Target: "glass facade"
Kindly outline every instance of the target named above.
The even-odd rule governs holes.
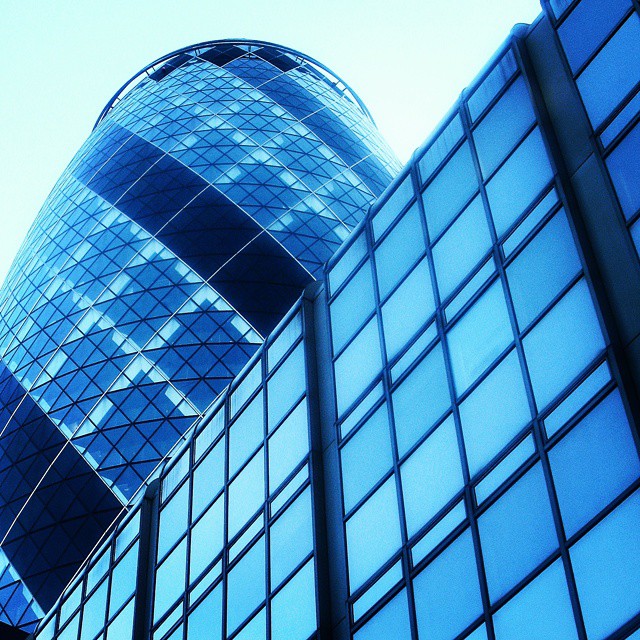
[[[0,295],[0,543],[11,568],[0,588],[0,618],[28,629],[51,606],[86,555],[159,463],[237,374],[310,282],[321,276],[324,265],[400,167],[358,97],[327,68],[297,52],[261,42],[224,42],[201,44],[166,56],[137,75],[105,108],[95,128],[52,191],[20,251]],[[257,408],[232,432],[232,464],[244,463],[244,438],[253,443],[251,429]],[[273,409],[284,411],[285,396]]]
[[[634,244],[635,133],[639,119],[629,42],[640,8],[635,1],[549,0],[535,25],[517,28],[324,268],[320,282],[310,285],[229,386],[173,451],[112,532],[90,556],[38,628],[36,640],[89,640],[300,639],[377,640],[382,637],[421,640],[622,640],[640,635],[640,506],[638,306],[640,302],[640,263]],[[624,55],[612,74],[632,74],[608,93],[601,88],[613,78],[593,80],[617,56]]]

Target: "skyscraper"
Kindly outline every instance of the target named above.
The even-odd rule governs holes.
[[[0,546],[1,550],[0,618],[27,629],[49,608],[90,550],[161,460],[235,376],[323,266],[399,168],[361,101],[337,76],[316,61],[290,49],[253,41],[206,42],[170,54],[146,67],[120,89],[101,114],[93,132],[54,187],[18,255],[0,295]]]

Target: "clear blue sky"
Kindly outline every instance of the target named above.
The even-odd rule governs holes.
[[[385,136],[403,162],[426,137],[462,91],[507,36],[515,22],[532,22],[540,11],[539,0],[54,0],[0,0],[1,21],[0,26],[0,138],[3,147],[0,156],[0,277],[2,281],[29,226],[59,175],[87,136],[103,106],[122,83],[153,59],[180,47],[210,39],[236,37],[268,40],[298,49],[319,60],[343,77],[364,100]]]

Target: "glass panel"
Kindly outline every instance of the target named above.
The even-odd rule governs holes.
[[[559,36],[571,67],[574,72],[578,70],[605,39],[622,17],[626,11],[631,8],[631,0],[582,0],[558,29]]]
[[[311,496],[311,489],[307,488],[278,518],[270,528],[270,553],[271,589],[274,590],[296,567],[313,548],[313,526]]]
[[[564,211],[560,212],[552,218],[515,259],[506,271],[515,310],[520,328],[525,329],[531,322],[560,292],[581,269],[581,264]]]
[[[224,494],[218,499],[191,530],[190,563],[190,582],[194,581],[221,551],[224,543]]]
[[[424,259],[398,288],[383,306],[381,310],[388,358],[392,359],[427,321],[435,311],[435,304],[428,261]]]
[[[519,640],[577,640],[578,637],[564,571],[561,560],[557,560],[539,576],[497,612],[493,617],[496,640],[511,640],[515,637]]]
[[[122,553],[129,545],[139,533],[140,525],[140,509],[138,509],[117,536],[115,546],[115,559],[119,558]]]
[[[462,394],[471,384],[498,356],[513,340],[513,336],[504,294],[500,280],[497,280],[451,329],[447,334],[455,384],[458,395]]]
[[[306,371],[304,359],[305,353],[305,345],[302,341],[280,366],[267,383],[268,391],[268,412],[269,430],[273,429],[304,392],[306,388]]]
[[[272,501],[270,511],[272,516],[275,516],[278,512],[288,501],[305,482],[309,479],[308,464],[305,464],[283,488]]]
[[[228,549],[227,554],[229,563],[232,563],[244,550],[251,541],[261,532],[264,527],[264,513],[260,512],[253,522],[249,525],[237,539]]]
[[[282,357],[302,334],[302,315],[299,311],[292,318],[275,340],[270,345],[268,351],[268,365],[270,372],[278,364]]]
[[[107,594],[108,580],[105,580],[84,604],[82,616],[82,630],[80,636],[81,640],[92,640],[97,634],[104,627],[106,614]]]
[[[480,517],[478,521],[490,597],[493,603],[517,583],[525,577],[557,548],[558,543],[545,482],[539,463],[528,472]]]
[[[398,449],[398,454],[401,458],[451,405],[442,347],[439,343],[417,366],[392,393],[393,411]],[[422,398],[424,401],[415,401]]]
[[[427,150],[419,161],[418,166],[422,185],[426,182],[433,172],[441,163],[453,148],[459,140],[463,137],[464,133],[460,116],[456,114],[445,128],[439,133],[437,137],[433,142],[429,141]]]
[[[230,397],[230,418],[234,417],[248,399],[256,390],[262,381],[262,362],[259,356],[255,363],[233,391]]]
[[[346,526],[349,566],[350,592],[354,592],[385,562],[401,547],[401,537],[395,479],[392,477],[348,520]]]
[[[271,494],[293,470],[297,465],[307,454],[309,450],[309,441],[307,417],[307,402],[305,398],[273,434],[268,441],[269,489]]]
[[[366,237],[364,232],[360,232],[354,238],[351,245],[336,262],[331,269],[329,273],[329,282],[332,296],[336,291],[352,272],[355,267],[364,257],[367,253],[367,246]]]
[[[158,551],[158,559],[162,559],[169,550],[182,534],[186,531],[188,523],[189,489],[189,482],[187,481],[169,501],[164,504],[159,516]]]
[[[208,454],[194,471],[193,478],[192,521],[196,519],[222,488],[224,482],[225,464],[224,458],[225,454],[225,440],[223,437]]]
[[[443,301],[449,296],[462,280],[480,261],[490,250],[492,242],[482,199],[478,195],[433,248],[433,257],[439,288],[440,297]]]
[[[356,601],[353,606],[353,616],[356,621],[360,618],[371,608],[402,579],[403,575],[402,566],[401,562],[398,562],[381,577],[360,597]]]
[[[603,145],[606,147],[610,145],[613,140],[620,134],[627,125],[636,115],[640,110],[640,91],[630,100],[629,100],[602,133],[600,137]]]
[[[360,421],[369,411],[383,396],[383,385],[380,381],[359,403],[342,423],[340,429],[342,439],[346,438],[349,433],[357,426]]]
[[[392,451],[387,407],[385,403],[373,414],[343,448],[341,452],[344,505],[345,513],[349,512],[383,476],[392,466]]]
[[[607,160],[607,165],[624,214],[627,219],[633,216],[640,207],[640,124],[637,124],[627,135],[613,151]]]
[[[263,536],[229,572],[227,579],[227,633],[231,634],[258,606],[265,598],[265,542]]]
[[[406,590],[403,590],[396,596],[381,610],[360,629],[354,636],[354,640],[380,640],[380,638],[392,638],[395,640],[411,640],[411,634]]]
[[[491,110],[483,119],[473,133],[480,164],[485,178],[491,174],[508,154],[522,137],[526,131],[536,120],[531,101],[530,95],[523,76],[519,76]]]
[[[636,46],[640,38],[640,15],[633,13],[577,79],[577,85],[594,128],[598,128],[614,109],[640,81],[640,47]],[[602,91],[603,83],[606,83],[607,91]]]
[[[223,430],[225,425],[225,406],[223,402],[212,418],[209,419],[205,426],[195,439],[195,460],[198,461],[203,454],[215,440]]]
[[[134,592],[136,587],[137,570],[138,560],[138,546],[136,543],[130,550],[120,561],[115,567],[112,574],[110,599],[109,608],[109,617],[116,613]]]
[[[222,584],[220,584],[188,615],[187,630],[187,640],[201,640],[208,637],[212,640],[220,640],[222,633]]]
[[[260,612],[257,613],[254,617],[240,632],[233,640],[266,640],[267,636],[266,623],[266,609],[263,608]]]
[[[574,427],[549,453],[550,461],[566,534],[569,538],[631,484],[640,474],[640,462],[619,392],[614,391]]]
[[[441,424],[401,467],[401,473],[408,537],[413,536],[423,525],[437,514],[463,487],[464,482],[453,416]]]
[[[457,315],[496,271],[496,267],[495,258],[492,256],[468,281],[445,308],[444,314],[447,322],[451,322],[453,318]]]
[[[229,429],[229,477],[233,476],[240,467],[262,442],[264,435],[264,397],[262,389],[236,419]]]
[[[398,215],[406,206],[414,195],[411,176],[410,174],[398,185],[393,187],[393,191],[389,198],[372,219],[372,227],[375,240],[379,239],[384,232],[392,223]]]
[[[573,568],[588,637],[592,640],[602,640],[640,611],[640,537],[640,493],[636,492],[585,536],[578,541],[570,551]]]
[[[413,205],[375,251],[376,270],[379,287],[380,297],[383,300],[399,281],[425,252],[425,244],[420,212],[417,205]]]
[[[391,378],[394,384],[425,350],[437,337],[437,327],[434,321],[429,326],[413,344],[407,350],[391,369]]]
[[[229,486],[228,493],[229,506],[228,511],[228,536],[230,540],[259,508],[265,500],[264,489],[264,458],[262,448]]]
[[[414,546],[412,550],[412,562],[414,566],[416,565],[436,548],[466,517],[464,502],[462,499],[434,526]]]
[[[432,640],[452,640],[474,621],[483,611],[473,544],[470,531],[467,529],[420,573],[413,581],[418,631],[420,637]]]
[[[166,559],[158,568],[156,574],[154,605],[154,621],[158,620],[176,600],[184,594],[185,590],[186,560],[187,562],[186,554],[187,546],[185,538],[171,553]]]
[[[375,316],[366,326],[335,362],[335,381],[339,416],[349,407],[381,371],[382,363],[379,334],[377,324],[377,319]]]
[[[553,174],[539,129],[537,127],[520,145],[488,183],[486,189],[497,235],[502,236],[531,204],[543,189],[553,179]]]
[[[531,379],[539,410],[543,408],[579,374],[604,348],[604,343],[591,298],[585,280],[581,281],[571,289],[532,330],[524,339],[523,343]]]
[[[478,189],[478,184],[469,144],[464,143],[437,175],[422,194],[427,224],[431,239],[435,239],[444,229],[451,220]]]
[[[129,603],[115,619],[111,623],[109,626],[106,638],[109,640],[131,640],[133,632],[134,606],[135,602],[133,598]]]
[[[532,418],[519,360],[516,352],[512,351],[460,405],[460,415],[470,473],[472,477],[504,449]]]
[[[502,88],[514,74],[517,70],[517,63],[513,51],[510,49],[487,75],[468,100],[468,106],[472,120],[476,120]]]
[[[331,325],[334,353],[339,352],[344,345],[360,327],[366,318],[371,315],[375,307],[373,284],[373,278],[371,262],[367,261],[330,305]]]
[[[312,559],[293,577],[273,599],[271,605],[271,640],[306,640],[316,629],[316,615],[315,580],[314,563]]]

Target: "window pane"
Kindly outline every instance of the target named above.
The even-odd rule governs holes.
[[[540,464],[538,464],[528,472],[479,518],[478,522],[490,597],[493,602],[502,596],[517,583],[524,578],[557,548],[558,543],[546,487]]]
[[[262,441],[264,436],[264,400],[263,393],[261,390],[231,426],[229,430],[229,477],[233,476],[239,468],[256,449]]]
[[[497,357],[513,340],[513,336],[504,294],[500,280],[497,280],[447,334],[455,384],[458,395],[462,394],[470,385]]]
[[[265,598],[265,542],[263,536],[230,571],[227,580],[227,634],[232,633],[258,606]]]
[[[109,608],[109,616],[115,614],[134,592],[136,585],[138,557],[138,544],[135,544],[130,550],[120,561],[116,566],[113,571],[111,582],[111,590]]]
[[[558,30],[559,35],[569,62],[574,72],[578,70],[604,40],[627,10],[631,8],[631,0],[583,0],[580,4],[575,8]]]
[[[470,531],[467,529],[414,579],[414,589],[419,637],[431,640],[451,640],[456,637],[477,618],[483,613],[482,604],[473,544]]]
[[[271,640],[305,640],[317,629],[316,616],[316,609],[314,563],[311,559],[273,599],[271,605]]]
[[[335,362],[335,377],[338,411],[341,416],[381,371],[382,363],[379,334],[377,324],[377,318],[374,317]]]
[[[513,350],[498,366],[470,395],[460,406],[460,415],[470,473],[472,477],[504,449],[532,418],[517,353]]]
[[[392,399],[398,454],[402,457],[411,447],[443,414],[451,404],[441,343],[438,344],[415,368],[392,394]]]
[[[156,576],[154,606],[154,620],[157,621],[169,608],[176,600],[184,594],[185,590],[186,564],[186,537],[171,553],[163,563],[158,568],[156,572]]]
[[[374,216],[372,220],[372,224],[375,240],[379,239],[384,232],[392,223],[406,205],[407,205],[414,195],[411,175],[408,175],[394,190],[386,202]]]
[[[220,640],[222,632],[222,584],[220,584],[189,614],[187,630],[187,640],[201,640],[208,637],[212,640]]]
[[[597,128],[640,80],[640,48],[637,43],[640,39],[640,15],[633,13],[577,79],[577,84],[593,126]],[[602,90],[606,84],[607,90]]]
[[[392,638],[395,640],[410,640],[411,636],[407,597],[406,590],[403,590],[357,632],[354,637],[354,640],[379,640],[382,638]]]
[[[524,78],[520,75],[492,109],[483,119],[475,130],[473,134],[480,163],[484,177],[488,177],[522,137],[527,129],[534,123],[535,117],[529,93]]]
[[[190,565],[190,582],[194,581],[218,554],[222,549],[224,541],[224,494],[217,500],[191,530]]]
[[[578,638],[564,571],[561,560],[557,560],[539,576],[497,612],[493,617],[496,640],[511,640],[515,638],[519,640],[570,640]]]
[[[464,482],[457,439],[453,417],[451,415],[443,424],[438,427],[401,467],[401,476],[406,516],[407,532],[410,538],[428,521],[438,513],[463,487]]]
[[[623,212],[627,219],[634,215],[640,207],[640,125],[638,123],[614,150],[608,158],[607,163]]]
[[[435,304],[428,261],[424,258],[382,307],[381,311],[385,335],[385,342],[389,360],[395,356],[435,312]]]
[[[370,261],[367,261],[330,305],[332,337],[334,353],[338,352],[374,310],[373,274]]]
[[[384,404],[375,412],[343,448],[341,453],[342,465],[342,476],[345,513],[351,510],[355,505],[392,466],[392,452],[387,408]]]
[[[574,573],[588,636],[590,640],[599,640],[606,637],[640,611],[640,537],[640,493],[636,492],[585,536],[578,541],[570,551]]]
[[[525,329],[530,323],[559,293],[581,269],[581,264],[564,211],[560,211],[545,226],[524,249],[507,269],[507,276],[518,322],[521,329]]]
[[[420,213],[417,204],[408,211],[375,251],[376,270],[379,287],[380,296],[383,300],[391,290],[415,263],[425,251],[425,244]],[[353,304],[353,299],[348,303]]]
[[[268,382],[268,412],[269,430],[274,429],[285,414],[306,390],[306,371],[304,359],[305,352],[304,347],[304,342],[301,342],[280,366]]]
[[[509,49],[491,71],[487,75],[468,100],[468,105],[471,117],[475,120],[499,92],[502,88],[515,73],[518,67],[513,50]]]
[[[386,561],[401,547],[401,537],[395,479],[392,477],[348,520],[346,526],[348,550],[350,587],[351,594],[357,589]]]
[[[532,330],[523,340],[530,375],[539,410],[541,410],[583,370],[604,348],[603,338],[587,286],[586,281],[582,280],[571,289]]]
[[[437,168],[459,140],[463,137],[464,133],[460,116],[457,112],[447,126],[439,133],[434,141],[430,142],[427,150],[419,161],[418,166],[422,185],[426,182],[433,172]]]
[[[295,467],[307,454],[309,450],[309,441],[307,417],[307,402],[305,398],[273,434],[269,440],[269,453],[268,457],[269,471],[269,489],[271,494],[277,489],[284,479],[292,472]]]
[[[619,392],[614,391],[565,436],[561,442],[551,450],[549,456],[566,534],[571,536],[607,505],[634,481],[640,473],[640,465],[637,452]]]
[[[532,203],[545,186],[550,182],[553,176],[540,131],[537,127],[521,144],[490,181],[487,185],[487,195],[498,237],[508,230],[511,226]]]
[[[338,289],[351,273],[357,264],[363,259],[367,252],[367,246],[365,234],[361,231],[356,237],[352,234],[349,238],[351,245],[336,262],[332,267],[329,276],[330,289],[332,294]]]
[[[92,640],[103,627],[105,623],[108,580],[105,580],[91,596],[84,606],[82,616],[82,623],[81,640]]]
[[[232,538],[264,502],[264,457],[262,448],[240,473],[230,485],[228,492],[229,507],[228,520],[228,537]]]
[[[270,528],[271,589],[275,589],[296,567],[308,553],[312,551],[313,543],[311,496],[311,489],[307,488],[288,508],[276,521]]]
[[[162,559],[171,547],[186,530],[187,528],[189,496],[189,482],[186,482],[170,500],[164,504],[159,516],[158,551],[158,559]]]
[[[106,638],[109,640],[131,640],[133,633],[134,605],[134,600],[132,599],[128,604],[112,622],[109,626]]]
[[[194,471],[193,478],[192,520],[196,519],[198,516],[217,494],[223,486],[224,480],[225,464],[224,460],[225,448],[225,440],[223,437],[208,454]]]
[[[489,252],[492,242],[482,200],[478,195],[433,248],[433,257],[439,288],[440,297],[443,301],[449,296],[462,280],[480,261]]]
[[[466,141],[438,174],[423,193],[423,202],[430,236],[432,240],[436,238],[470,198],[478,190],[478,183],[469,145]]]

